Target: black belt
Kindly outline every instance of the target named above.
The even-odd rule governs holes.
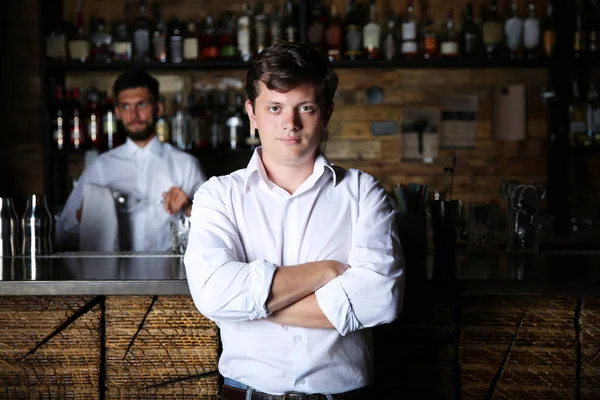
[[[307,394],[296,392],[291,392],[281,395],[273,395],[253,390],[251,399],[256,400],[327,400],[327,396],[324,394]],[[363,388],[338,394],[330,395],[335,400],[373,400],[369,388]],[[240,389],[224,385],[221,391],[221,400],[246,400],[247,389]]]

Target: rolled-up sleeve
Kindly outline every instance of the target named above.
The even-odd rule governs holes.
[[[350,268],[342,275],[326,284],[316,292],[318,304],[324,313],[340,334],[344,335],[357,330],[391,322],[396,319],[401,311],[405,284],[404,267],[404,259],[395,224],[395,215],[388,198],[380,184],[372,177],[366,174],[360,178],[359,217],[354,229],[349,261]]]
[[[266,304],[277,265],[265,260],[258,260],[247,262],[237,228],[231,219],[226,201],[227,185],[216,178],[212,178],[199,188],[194,197],[189,238],[184,260],[189,288],[196,307],[205,316],[216,321],[238,321],[259,319],[267,316]]]

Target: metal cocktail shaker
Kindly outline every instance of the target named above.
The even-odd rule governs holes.
[[[26,209],[21,222],[23,233],[22,249],[22,254],[34,256],[39,255],[46,255],[52,253],[51,239],[52,225],[52,217],[47,205],[46,197],[43,195],[32,195],[28,197]]]

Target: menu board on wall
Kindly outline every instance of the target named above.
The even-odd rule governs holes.
[[[441,111],[440,147],[447,149],[470,149],[475,147],[476,143],[476,133],[478,113],[478,96],[469,94],[454,94],[441,99],[440,107]]]

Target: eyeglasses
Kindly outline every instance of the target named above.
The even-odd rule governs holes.
[[[153,105],[152,101],[147,100],[143,100],[132,104],[127,103],[118,105],[119,108],[124,111],[130,111],[134,109],[137,111],[143,111],[147,109]]]

